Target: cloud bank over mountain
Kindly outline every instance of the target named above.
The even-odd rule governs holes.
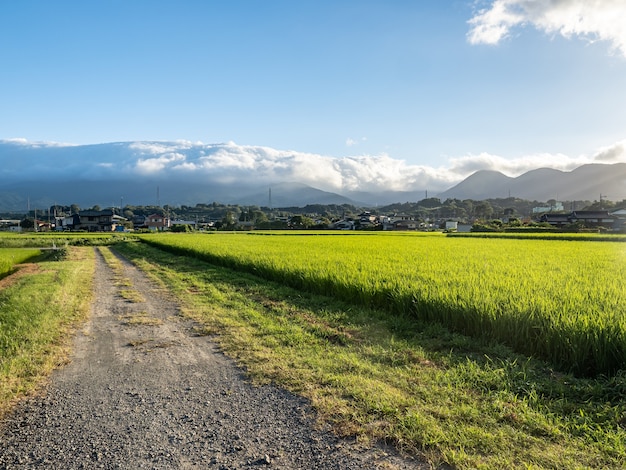
[[[585,163],[609,163],[626,162],[626,140],[598,149],[594,155],[569,156],[562,154],[540,154],[509,158],[485,153],[442,159],[442,166],[437,168],[410,164],[387,155],[358,155],[340,158],[329,156],[255,146],[238,145],[232,142],[215,144],[183,141],[167,142],[128,142],[85,145],[77,145],[43,142],[32,142],[22,139],[0,140],[0,184],[46,179],[64,181],[104,181],[111,179],[194,182],[212,182],[219,184],[262,185],[289,181],[303,183],[323,190],[341,193],[361,191],[375,192],[384,191],[444,191],[478,170],[495,170],[513,177],[543,166],[567,172]]]

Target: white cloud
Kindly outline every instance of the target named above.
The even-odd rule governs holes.
[[[157,173],[169,168],[175,168],[183,163],[186,159],[185,155],[178,153],[167,153],[157,157],[137,160],[135,167],[140,174],[148,174]]]
[[[489,8],[480,10],[469,22],[471,28],[467,36],[470,44],[496,44],[510,35],[513,27],[531,25],[547,34],[559,34],[567,38],[575,36],[591,41],[600,40],[609,42],[613,51],[626,58],[626,2],[622,0],[494,0]]]
[[[449,171],[463,178],[476,171],[481,170],[488,170],[499,171],[510,176],[517,176],[531,170],[539,168],[551,168],[563,171],[570,171],[579,166],[590,163],[591,159],[584,156],[572,157],[562,154],[550,154],[546,153],[529,155],[517,158],[511,159],[487,153],[482,153],[477,155],[468,155],[450,159],[450,164]]]
[[[596,153],[593,158],[594,162],[605,163],[611,163],[626,162],[626,140],[622,140],[610,146],[600,148]]]
[[[239,183],[243,191],[250,187],[281,182],[300,182],[320,189],[342,193],[350,191],[417,191],[426,189],[435,192],[447,189],[478,170],[490,170],[499,171],[509,176],[517,176],[531,170],[544,167],[567,171],[588,163],[609,163],[626,162],[626,139],[598,149],[592,155],[536,154],[509,158],[485,152],[446,158],[439,167],[412,164],[385,154],[336,157],[257,146],[241,146],[231,142],[223,144],[209,144],[182,142],[148,142],[103,144],[95,146],[50,147],[37,143],[30,143],[31,151],[22,154],[20,159],[14,159],[14,147],[29,148],[28,142],[0,141],[0,175],[15,181],[28,176],[67,176],[68,172],[90,179],[107,179],[114,175],[135,178],[148,177],[158,179],[168,179],[177,181],[230,182]]]

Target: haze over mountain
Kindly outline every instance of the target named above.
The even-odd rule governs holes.
[[[623,141],[599,150],[593,157],[568,158],[562,155],[542,155],[510,160],[486,154],[449,159],[447,168],[435,168],[408,164],[385,155],[344,157],[340,158],[257,146],[243,146],[233,143],[209,144],[185,142],[126,142],[85,145],[31,142],[16,139],[0,141],[0,211],[23,211],[27,206],[43,208],[55,204],[78,204],[82,207],[160,204],[174,205],[218,202],[248,205],[299,206],[316,203],[325,204],[353,203],[370,206],[418,200],[431,196],[481,199],[512,196],[534,200],[561,199],[596,199],[602,194],[613,200],[626,199],[626,145]],[[520,176],[506,176],[503,172]],[[590,162],[614,163],[609,165]]]

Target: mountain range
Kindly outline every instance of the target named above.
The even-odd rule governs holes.
[[[443,198],[475,199],[502,198],[512,196],[522,199],[544,201],[552,199],[565,201],[584,200],[599,200],[600,196],[615,201],[620,201],[626,198],[626,163],[616,163],[614,164],[591,164],[583,165],[569,172],[565,172],[548,168],[542,168],[530,171],[514,178],[509,177],[499,172],[485,170],[476,172],[455,186],[440,193],[438,197]]]
[[[191,205],[215,202],[231,204],[285,207],[313,204],[352,204],[366,208],[401,202],[414,202],[429,197],[471,199],[505,198],[510,196],[530,200],[597,200],[601,197],[616,201],[626,199],[626,163],[600,164],[586,164],[568,172],[543,167],[512,178],[496,171],[479,170],[452,187],[439,187],[431,180],[423,179],[417,171],[399,190],[380,168],[381,161],[363,158],[337,160],[293,152],[283,152],[261,147],[243,147],[231,143],[210,145],[175,142],[141,142],[70,146],[55,144],[34,144],[0,140],[0,211],[24,211],[27,207],[44,208],[56,204],[77,204],[82,207],[133,205]]]

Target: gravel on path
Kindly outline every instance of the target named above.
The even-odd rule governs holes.
[[[72,363],[54,372],[44,393],[24,401],[0,423],[0,469],[92,469],[179,469],[194,468],[237,469],[260,468],[283,469],[394,469],[427,468],[423,463],[402,457],[391,450],[380,447],[362,448],[352,441],[338,438],[318,424],[308,401],[273,386],[256,387],[247,382],[244,372],[222,353],[210,337],[194,335],[194,324],[181,316],[177,305],[153,284],[134,266],[122,259],[123,276],[132,286],[118,284],[119,278],[96,249],[96,270],[91,318],[76,336]],[[139,293],[130,300],[121,295],[123,289]]]

